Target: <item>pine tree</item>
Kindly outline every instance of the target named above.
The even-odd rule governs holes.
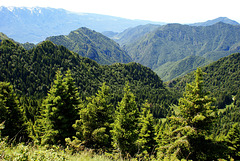
[[[227,136],[226,139],[226,140],[228,144],[228,146],[230,150],[230,156],[235,160],[240,160],[240,125],[239,123],[235,123],[229,131]]]
[[[216,154],[210,149],[214,147],[212,140],[207,140],[212,124],[215,118],[214,111],[215,111],[215,107],[211,105],[214,99],[207,96],[208,93],[204,92],[203,87],[203,73],[199,67],[195,73],[195,81],[191,84],[187,84],[185,94],[184,92],[183,98],[180,98],[178,106],[180,110],[179,116],[173,116],[168,119],[169,124],[170,128],[166,129],[167,138],[165,138],[165,143],[162,142],[160,149],[162,150],[164,149],[168,156],[174,153],[180,160],[181,158],[186,159],[200,160],[215,159],[211,157],[216,157]]]
[[[132,155],[137,152],[136,151],[137,149],[136,145],[136,141],[138,136],[137,128],[138,124],[138,116],[139,114],[134,94],[131,92],[128,83],[125,86],[124,90],[125,92],[121,102],[119,102],[117,108],[115,112],[114,123],[112,124],[112,128],[111,132],[113,141],[112,142],[113,147],[117,150],[122,154],[125,155],[129,154]]]
[[[199,68],[198,67],[195,73],[195,82],[191,84],[187,84],[186,90],[183,98],[180,98],[179,104],[180,112],[181,110],[181,115],[186,123],[187,126],[190,126],[194,128],[198,134],[208,134],[212,124],[214,120],[214,117],[213,112],[216,110],[214,106],[211,105],[214,100],[213,98],[209,98],[207,95],[209,94],[203,91],[203,73],[201,69]]]
[[[28,137],[36,141],[35,133],[34,128],[34,124],[37,120],[41,114],[40,111],[41,111],[40,109],[42,104],[42,100],[40,99],[32,98],[24,96],[25,97],[20,97],[19,100],[22,111],[23,109],[24,125],[26,126],[26,130],[28,134]]]
[[[19,102],[13,90],[13,86],[6,82],[0,82],[0,123],[5,122],[4,124],[5,128],[2,131],[2,136],[9,136],[10,139],[17,139],[14,137],[20,137],[24,134],[25,128],[23,125],[24,121],[22,112],[19,106]]]
[[[76,87],[75,88],[75,84],[71,75],[71,71],[69,70],[68,70],[64,78],[60,71],[57,72],[56,77],[52,86],[46,98],[43,103],[44,114],[42,115],[44,116],[42,120],[41,120],[46,131],[43,133],[45,133],[42,138],[46,140],[43,142],[50,143],[64,143],[65,138],[73,136],[75,134],[75,130],[73,129],[72,125],[75,121],[77,118],[77,110],[80,103],[79,96],[79,94]]]
[[[81,108],[79,112],[80,118],[81,119],[77,120],[73,126],[77,132],[76,135],[78,139],[82,141],[81,144],[89,148],[100,148],[109,147],[111,144],[110,129],[110,125],[112,122],[113,107],[110,101],[110,88],[103,83],[102,87],[100,89],[96,95],[97,96],[88,97],[87,99],[87,103],[86,105],[83,103]]]
[[[142,111],[140,112],[138,124],[139,132],[138,137],[137,144],[139,148],[140,158],[142,154],[144,157],[149,157],[154,150],[156,143],[155,139],[154,141],[155,136],[154,121],[153,115],[152,114],[150,110],[150,104],[146,101],[141,109]]]

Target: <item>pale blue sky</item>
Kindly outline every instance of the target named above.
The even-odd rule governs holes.
[[[78,12],[91,13],[95,13],[115,16],[132,19],[139,19],[157,21],[161,22],[176,23],[185,23],[202,22],[208,20],[214,19],[218,17],[227,17],[234,20],[240,22],[239,10],[239,6],[240,2],[239,0],[63,0],[65,1],[59,0],[0,0],[0,6],[6,6],[29,7],[33,7],[37,6],[42,7],[63,8],[67,10]]]

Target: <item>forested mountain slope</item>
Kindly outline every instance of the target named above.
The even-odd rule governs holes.
[[[203,72],[207,73],[204,76],[205,90],[210,92],[214,97],[216,97],[219,108],[224,108],[226,104],[230,104],[234,99],[238,102],[238,98],[240,95],[240,63],[239,65],[240,59],[240,53],[236,53],[220,59],[206,66],[202,67]],[[176,92],[183,92],[185,89],[186,83],[190,83],[194,79],[194,75],[193,72],[192,72],[187,75],[168,82],[168,86],[174,90]]]
[[[1,32],[0,33],[0,42],[5,39],[11,39],[9,38],[8,37],[8,36]]]
[[[136,41],[140,38],[146,34],[151,32],[158,28],[159,26],[160,28],[160,25],[148,24],[146,25],[141,25],[136,27],[130,28],[127,29],[122,32],[111,37],[109,38],[111,38],[121,45],[121,46],[125,46],[124,45],[132,43]]]
[[[203,57],[191,55],[181,60],[174,62],[168,62],[160,66],[154,70],[160,77],[163,81],[168,81],[173,79],[177,77],[183,76],[187,74],[201,66],[203,66],[208,64],[212,61],[210,61]]]
[[[105,36],[100,33],[97,32],[84,27],[83,27],[69,33],[69,35],[64,35],[48,37],[47,40],[49,40],[58,45],[62,45],[84,57],[87,57],[91,59],[96,61],[101,64],[112,64],[116,62],[124,63],[128,63],[132,60],[130,56],[123,50],[120,47],[117,43]]]
[[[104,81],[111,88],[113,104],[115,104],[121,99],[124,85],[127,81],[130,83],[131,89],[136,96],[136,100],[140,106],[147,98],[151,104],[152,102],[152,111],[156,117],[165,117],[169,111],[169,104],[173,103],[175,100],[172,95],[163,85],[162,81],[151,69],[136,63],[122,64],[118,63],[109,66],[105,65],[100,65],[88,58],[84,58],[62,46],[58,46],[49,41],[46,41],[39,44],[31,50],[27,51],[21,46],[9,40],[2,40],[0,47],[0,66],[1,70],[0,77],[0,81],[6,81],[11,83],[18,94],[40,98],[46,96],[47,92],[50,88],[51,84],[58,69],[65,73],[66,70],[70,69],[75,80],[76,84],[79,89],[80,94],[83,99],[96,93]]]
[[[220,22],[210,26],[194,26],[175,24],[170,24],[162,26],[155,30],[151,32],[146,34],[142,37],[135,41],[124,46],[124,48],[128,53],[132,57],[133,61],[138,62],[144,65],[149,67],[159,73],[164,72],[159,69],[160,66],[168,62],[175,62],[183,59],[188,56],[193,55],[203,57],[211,61],[215,61],[222,57],[224,57],[233,53],[240,51],[240,26],[238,25],[236,26]]]

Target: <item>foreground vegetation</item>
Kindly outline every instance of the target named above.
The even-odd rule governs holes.
[[[125,85],[123,98],[114,109],[110,99],[109,87],[104,83],[96,95],[88,98],[86,102],[80,100],[79,95],[69,69],[65,76],[58,72],[49,92],[39,108],[38,114],[35,120],[30,118],[27,114],[29,109],[23,109],[13,91],[12,86],[8,83],[3,82],[0,84],[1,94],[1,122],[1,135],[3,135],[1,142],[1,158],[7,160],[68,160],[73,160],[77,158],[84,157],[84,151],[88,149],[87,156],[92,156],[91,159],[123,159],[160,160],[182,160],[180,159],[192,160],[239,159],[240,155],[239,136],[240,136],[239,123],[234,124],[227,133],[227,135],[216,138],[211,137],[211,132],[212,126],[216,118],[216,107],[212,106],[213,98],[207,96],[207,93],[203,91],[203,74],[199,67],[195,73],[195,81],[187,86],[184,96],[180,99],[177,107],[179,112],[167,117],[165,121],[156,121],[150,111],[150,104],[146,101],[139,110],[136,103],[134,94],[130,90],[128,83]],[[13,145],[21,140],[22,138],[26,145],[21,143]],[[33,145],[26,143],[30,138]]]
[[[240,156],[239,138],[240,134],[239,123],[240,109],[237,92],[231,93],[235,97],[228,103],[222,103],[224,107],[219,110],[220,105],[213,102],[220,102],[213,97],[204,86],[204,73],[198,68],[195,73],[195,77],[191,78],[192,82],[187,83],[182,96],[176,101],[178,96],[170,92],[164,86],[162,81],[150,69],[135,63],[125,64],[116,64],[109,66],[102,66],[87,58],[83,58],[61,46],[54,45],[49,40],[28,51],[9,40],[2,40],[0,48],[1,59],[0,88],[0,128],[1,133],[0,156],[2,160],[76,160],[77,158],[103,160],[219,160],[238,160]],[[171,85],[181,92],[181,86],[176,82]],[[237,53],[229,58],[239,57]],[[233,66],[235,73],[237,68]]]
[[[78,153],[72,154],[72,152],[62,148],[56,146],[51,148],[42,146],[36,146],[29,144],[30,145],[19,144],[14,146],[8,145],[6,145],[6,143],[2,141],[1,144],[1,151],[0,160],[25,160],[27,161],[32,160],[36,160],[57,161],[62,161],[66,160],[79,161],[90,161],[88,160],[95,161],[105,161],[112,160],[112,158],[102,154],[95,154],[94,152],[88,151],[83,151]]]

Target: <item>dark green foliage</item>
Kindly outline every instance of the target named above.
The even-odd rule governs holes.
[[[217,102],[215,103],[216,107],[220,108],[224,108],[227,105],[231,104],[233,101],[233,96],[236,95],[238,96],[240,83],[239,81],[240,79],[240,64],[239,66],[240,58],[240,53],[236,53],[231,55],[224,58],[219,59],[219,60],[208,65],[202,68],[202,71],[207,74],[205,74],[204,79],[205,85],[204,89],[205,89],[211,92],[210,96],[212,96],[216,98]],[[186,85],[186,83],[193,81],[194,76],[193,71],[192,73],[169,82],[168,81],[168,86],[172,88],[175,92],[179,92],[181,93],[183,92]],[[235,99],[237,103],[238,101],[237,96]]]
[[[181,115],[185,120],[186,121],[186,125],[189,126],[193,127],[199,134],[203,135],[208,134],[212,124],[214,117],[212,114],[215,110],[215,106],[212,106],[212,101],[213,103],[214,99],[210,97],[210,98],[206,95],[208,94],[203,91],[203,74],[202,69],[198,68],[195,73],[195,82],[191,84],[187,84],[186,90],[184,93],[183,98],[180,98],[179,102],[179,106]]]
[[[79,110],[80,119],[76,121],[74,125],[73,126],[76,131],[76,136],[81,142],[82,140],[81,145],[88,148],[95,148],[93,149],[102,148],[108,148],[111,146],[110,125],[113,121],[113,106],[110,101],[111,96],[110,92],[110,88],[103,83],[102,87],[100,89],[96,95],[97,96],[88,97],[86,103],[82,103]]]
[[[61,36],[56,36],[48,37],[47,40],[49,40],[58,45],[62,45],[84,57],[87,57],[101,64],[112,64],[118,62],[123,63],[127,63],[131,61],[131,57],[123,50],[121,49],[119,45],[112,40],[97,32],[83,27],[77,30],[70,32],[70,34],[66,36],[60,35]]]
[[[4,136],[9,136],[10,140],[22,137],[25,131],[25,127],[23,125],[24,121],[23,120],[23,115],[22,111],[19,106],[19,102],[13,90],[13,86],[6,82],[0,82],[0,122],[3,123],[4,121],[4,125],[6,128],[1,131],[1,135]]]
[[[139,112],[137,107],[137,103],[136,103],[134,94],[131,92],[128,83],[125,86],[124,91],[124,95],[121,101],[122,102],[119,102],[117,107],[115,111],[114,121],[111,126],[112,126],[111,135],[112,133],[112,143],[113,147],[123,155],[125,156],[129,153],[131,156],[137,152],[137,148],[136,143],[138,136],[138,128],[137,130],[138,124],[138,120]]]
[[[74,123],[77,118],[77,110],[80,103],[79,98],[79,94],[76,87],[73,79],[71,75],[70,70],[69,69],[64,77],[63,77],[59,70],[58,73],[57,71],[56,78],[46,98],[43,103],[43,109],[44,111],[43,116],[49,123],[51,127],[49,130],[54,132],[55,135],[51,136],[46,136],[45,140],[51,140],[47,143],[54,143],[52,144],[63,143],[65,139],[65,138],[73,136],[75,134],[75,130],[72,128],[72,124]],[[45,133],[49,133],[49,131],[45,131]],[[46,137],[51,137],[49,138]]]
[[[192,71],[197,69],[197,67],[203,66],[207,64],[209,64],[210,61],[203,57],[191,55],[183,59],[176,62],[168,62],[160,66],[154,70],[160,77],[163,81],[168,81],[178,77],[183,76],[191,72]]]
[[[34,98],[26,97],[21,97],[19,100],[19,101],[21,108],[23,111],[24,125],[25,125],[27,130],[26,130],[28,134],[28,137],[36,141],[37,137],[35,132],[34,125],[37,122],[41,115],[41,109],[42,101],[43,100]]]
[[[230,156],[235,160],[240,160],[240,125],[239,123],[235,123],[229,131],[227,136],[226,139],[227,140],[230,151]]]
[[[80,95],[81,99],[85,100],[85,98],[94,95],[97,91],[100,85],[104,82],[110,87],[111,93],[113,93],[111,100],[114,106],[116,106],[118,101],[120,101],[122,97],[122,89],[126,81],[128,80],[136,99],[139,108],[144,101],[144,100],[148,99],[149,103],[153,104],[152,111],[155,117],[164,117],[168,114],[169,110],[168,105],[177,101],[173,96],[163,85],[161,80],[152,70],[137,63],[122,64],[118,63],[108,66],[103,66],[87,58],[82,57],[77,54],[70,51],[64,47],[55,45],[51,41],[46,41],[39,44],[36,47],[29,51],[9,40],[5,40],[1,42],[0,51],[0,66],[1,70],[0,75],[0,81],[7,81],[11,82],[19,95],[33,96],[36,98],[42,98],[47,95],[50,85],[54,78],[56,72],[59,68],[64,73],[69,69],[70,69],[75,80],[76,84],[80,91]]]
[[[125,45],[124,48],[132,58],[134,62],[138,62],[145,66],[149,67],[159,73],[164,73],[166,69],[159,67],[164,64],[178,61],[183,59],[191,55],[203,57],[211,61],[215,61],[221,58],[236,52],[240,51],[240,25],[231,25],[220,22],[210,26],[201,26],[199,27],[186,25],[176,24],[169,24],[161,26],[138,39]],[[187,70],[194,70],[194,67],[190,68],[187,68]],[[178,70],[174,68],[173,70]],[[170,70],[169,68],[166,70]]]
[[[181,125],[180,121],[175,118],[170,117],[170,118],[165,119],[167,120],[163,122],[162,121],[157,131],[157,135],[156,140],[158,144],[158,153],[157,157],[161,160],[177,160],[180,158],[186,158],[189,153],[190,148],[190,144],[187,138],[187,134],[190,134],[194,132],[194,131],[190,126],[186,127],[181,126]]]
[[[138,120],[138,126],[139,132],[138,137],[137,144],[139,151],[140,156],[148,157],[154,153],[156,144],[156,141],[154,140],[155,136],[154,119],[152,114],[150,110],[150,104],[146,101],[141,109],[141,111]]]
[[[215,159],[219,158],[219,152],[214,151],[215,147],[219,150],[220,145],[212,141],[207,139],[210,133],[211,128],[215,117],[214,115],[215,107],[211,105],[214,100],[213,98],[209,98],[203,90],[203,74],[202,70],[198,68],[195,73],[195,81],[191,84],[187,84],[186,90],[184,93],[184,97],[180,98],[178,108],[179,106],[180,111],[179,115],[170,117],[170,126],[166,141],[161,143],[160,145],[165,145],[159,148],[165,148],[165,154],[169,156],[169,155],[174,154],[180,159],[204,160]],[[208,149],[205,148],[208,147]]]
[[[240,122],[240,106],[236,106],[233,102],[232,104],[228,106],[224,109],[218,112],[218,118],[215,123],[213,127],[212,133],[213,137],[217,137],[221,140],[223,140],[222,137],[225,137],[228,133],[228,132],[234,124]]]
[[[32,48],[36,47],[36,45],[32,43],[28,43],[28,42],[21,45],[27,50],[34,49]]]

